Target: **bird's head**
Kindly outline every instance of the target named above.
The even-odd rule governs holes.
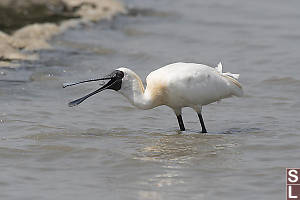
[[[107,89],[118,91],[124,95],[126,96],[126,93],[131,92],[133,88],[134,89],[133,85],[138,85],[144,92],[144,88],[142,83],[140,79],[136,74],[136,73],[129,69],[125,68],[120,68],[115,70],[111,73],[101,78],[95,79],[86,80],[77,82],[69,83],[65,83],[63,84],[63,88],[83,83],[95,81],[99,81],[108,80],[108,82],[106,83],[101,87],[95,91],[91,93],[90,93],[83,97],[73,101],[68,104],[71,107],[78,105],[91,96]]]

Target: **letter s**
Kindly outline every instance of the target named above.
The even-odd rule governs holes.
[[[298,174],[297,176],[298,172],[299,171],[292,169],[294,170],[289,170],[288,173],[289,176],[288,181],[292,183],[296,183],[298,180]]]

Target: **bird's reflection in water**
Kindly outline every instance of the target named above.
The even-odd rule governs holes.
[[[164,136],[155,141],[152,145],[146,146],[143,150],[144,156],[142,159],[150,160],[169,161],[175,161],[179,163],[185,163],[187,160],[195,158],[199,159],[200,158],[215,156],[220,149],[224,149],[223,146],[234,146],[234,144],[228,144],[225,137],[221,135],[207,135],[199,134],[183,135],[177,134],[179,135],[172,135]]]
[[[183,134],[179,134],[175,135],[167,135],[155,138],[152,143],[143,148],[139,154],[138,159],[148,162],[161,163],[161,170],[157,171],[150,176],[146,182],[147,185],[150,185],[157,189],[158,191],[169,186],[176,187],[181,187],[189,183],[193,178],[197,177],[201,174],[209,174],[211,170],[218,168],[232,168],[236,162],[237,158],[236,146],[239,146],[233,138],[223,135]],[[143,190],[140,194],[142,199],[148,199],[148,197],[159,195],[155,193],[144,193]]]

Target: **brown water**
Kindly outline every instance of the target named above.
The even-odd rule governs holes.
[[[300,50],[299,1],[282,2],[278,0],[252,1],[229,0],[225,1],[173,1],[169,0],[149,1],[127,0],[127,4],[134,9],[129,16],[120,16],[113,20],[71,30],[53,40],[54,49],[40,52],[40,62],[24,62],[20,69],[0,69],[0,199],[7,199],[137,199],[142,200],[159,199],[285,199],[285,167],[300,167],[300,150],[299,121],[300,101],[299,54]],[[133,69],[144,79],[149,72],[169,63],[178,61],[197,62],[215,66],[221,59],[225,71],[242,74],[240,80],[244,86],[245,94],[244,98],[232,98],[204,107],[203,113],[208,131],[208,135],[202,135],[196,114],[191,109],[185,109],[183,115],[187,130],[179,135],[176,118],[168,107],[160,107],[147,111],[135,109],[116,92],[106,91],[89,99],[77,107],[69,108],[66,103],[99,88],[99,84],[93,83],[66,89],[60,88],[63,82],[98,77],[122,66]]]

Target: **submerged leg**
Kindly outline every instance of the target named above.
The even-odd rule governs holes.
[[[202,112],[198,113],[198,115],[202,129],[202,133],[207,133],[207,130],[206,130],[203,118],[201,113]]]
[[[185,129],[184,124],[182,119],[182,115],[180,114],[181,115],[177,115],[177,117],[179,125],[181,131],[185,131]]]

